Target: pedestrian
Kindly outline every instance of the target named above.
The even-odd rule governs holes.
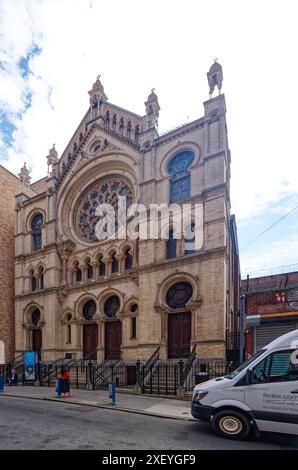
[[[8,380],[8,385],[10,386],[14,385],[17,386],[18,384],[18,376],[15,369],[12,369],[11,373]]]
[[[64,398],[71,397],[70,390],[70,375],[69,371],[64,367],[66,366],[61,366],[61,371],[60,375],[61,383],[61,394],[65,395],[64,396]]]

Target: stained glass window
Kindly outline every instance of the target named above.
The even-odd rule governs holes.
[[[38,214],[33,217],[33,218],[31,222],[32,235],[33,245],[33,250],[35,251],[41,249],[42,245],[42,235],[41,230],[43,223],[44,223],[42,214]]]
[[[187,302],[189,301],[192,296],[193,290],[191,284],[190,284],[186,282],[179,282],[171,286],[167,293],[166,298],[166,302],[170,308],[179,308],[184,307]]]
[[[94,300],[89,300],[84,304],[83,311],[83,316],[85,320],[91,320],[93,317],[96,311],[96,305]]]
[[[171,177],[170,182],[170,203],[172,203],[187,199],[190,197],[190,175],[187,171],[194,159],[194,154],[190,151],[184,151],[177,154],[172,158],[168,164],[167,169],[168,172]]]
[[[77,212],[77,226],[79,230],[80,237],[86,241],[93,242],[97,241],[95,229],[99,218],[96,214],[96,209],[99,204],[108,204],[112,205],[115,211],[115,224],[117,228],[118,199],[119,195],[126,197],[127,208],[132,204],[133,198],[132,190],[128,184],[120,178],[112,177],[103,181],[101,180],[94,183],[85,193],[79,202]]]
[[[119,309],[120,307],[120,302],[118,297],[116,296],[112,296],[108,298],[104,305],[104,312],[107,317],[114,317]]]

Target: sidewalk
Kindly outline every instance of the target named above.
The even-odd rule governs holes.
[[[59,399],[55,398],[55,387],[47,387],[25,386],[19,385],[16,387],[5,387],[4,392],[0,394],[0,397],[8,396],[13,397],[27,398],[41,400],[47,400],[59,402],[65,402],[80,405],[90,406],[108,409],[115,411],[123,411],[140,414],[150,415],[160,417],[184,420],[194,420],[190,411],[190,402],[170,398],[162,398],[153,396],[149,396],[121,393],[117,393],[116,400],[116,405],[113,406],[109,404],[109,395],[107,390],[98,390],[92,391],[80,390],[71,390],[72,398],[63,398]]]

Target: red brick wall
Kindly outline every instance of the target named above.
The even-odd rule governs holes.
[[[14,355],[14,288],[14,250],[15,242],[14,238],[15,234],[15,194],[22,191],[22,185],[18,179],[0,165],[0,186],[1,190],[0,205],[0,297],[0,340],[4,341],[5,347],[5,357],[6,361],[10,360]]]

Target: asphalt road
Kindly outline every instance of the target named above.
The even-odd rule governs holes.
[[[252,437],[248,441],[238,442],[217,437],[206,423],[159,418],[123,412],[69,404],[65,402],[60,403],[0,396],[0,449],[100,449],[104,450],[123,449],[167,450],[200,449],[262,449],[266,450],[277,449],[298,449],[298,437],[265,433],[260,440]]]

